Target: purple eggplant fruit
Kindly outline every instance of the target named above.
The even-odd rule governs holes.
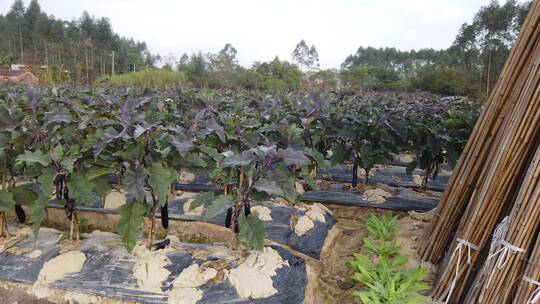
[[[63,193],[63,175],[59,174],[55,177],[54,181],[56,198],[58,199],[62,199]]]
[[[169,239],[165,239],[165,240],[159,242],[153,245],[153,250],[155,250],[155,251],[164,249],[170,245],[170,241]]]
[[[168,206],[168,202],[164,202],[166,203],[162,206],[160,206],[161,210],[161,220],[162,226],[164,229],[168,229],[169,223]]]
[[[16,204],[15,207],[15,212],[19,222],[21,223],[25,223],[26,219],[26,215],[24,209],[20,206],[22,205]]]
[[[251,213],[250,204],[251,203],[247,202],[244,205],[244,213],[246,217],[250,215]]]
[[[232,212],[233,208],[231,207],[227,209],[227,212],[225,222],[225,227],[230,228],[231,226],[232,216]]]

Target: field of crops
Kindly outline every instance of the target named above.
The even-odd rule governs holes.
[[[349,162],[353,164],[353,187],[358,183],[358,168],[365,170],[365,182],[369,182],[369,171],[376,165],[389,163],[395,154],[402,152],[414,154],[414,161],[406,165],[408,169],[421,168],[425,177],[437,175],[440,163],[454,164],[465,144],[479,111],[478,105],[466,99],[444,98],[425,94],[369,93],[354,95],[328,94],[324,95],[296,94],[273,96],[256,93],[219,93],[189,89],[165,92],[142,91],[127,89],[104,90],[93,92],[70,87],[31,89],[2,87],[0,91],[0,142],[2,185],[7,191],[1,192],[0,209],[3,213],[15,211],[22,222],[26,216],[20,204],[28,205],[33,229],[37,234],[53,187],[57,201],[65,206],[66,216],[71,220],[80,206],[93,204],[94,196],[103,197],[114,187],[124,188],[129,202],[121,208],[118,228],[127,249],[131,250],[143,229],[143,216],[152,216],[160,209],[163,226],[167,226],[168,197],[182,170],[204,167],[209,170],[210,184],[220,186],[219,191],[212,192],[190,205],[192,209],[204,204],[208,218],[227,208],[226,226],[234,228],[246,248],[261,248],[263,233],[258,218],[250,216],[250,207],[269,196],[281,197],[294,204],[298,199],[295,181],[301,181],[309,189],[317,189],[316,169]],[[17,186],[18,181],[31,179],[39,184],[38,192]]]

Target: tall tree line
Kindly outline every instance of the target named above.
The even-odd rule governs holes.
[[[189,82],[199,87],[207,87],[219,89],[245,89],[279,91],[289,91],[301,89],[301,82],[303,75],[302,71],[296,65],[284,60],[279,59],[277,56],[272,60],[265,62],[256,62],[249,68],[245,68],[238,63],[237,55],[237,51],[231,44],[227,43],[218,53],[205,53],[199,52],[191,55],[183,54],[180,59],[172,64],[167,64],[165,68],[176,70],[185,74]]]
[[[145,43],[122,37],[113,32],[110,22],[108,18],[94,18],[85,11],[79,19],[71,21],[60,20],[43,12],[38,0],[32,0],[26,8],[22,0],[15,0],[6,15],[0,15],[0,53],[4,61],[34,66],[45,66],[45,77],[49,77],[55,81],[92,82],[96,77],[113,73],[113,50],[114,52],[114,70],[118,73],[128,72],[153,66],[157,58],[149,52]]]
[[[401,51],[395,48],[384,48],[360,47],[356,53],[347,57],[341,67],[346,84],[351,84],[350,80],[364,79],[368,72],[384,70],[388,74],[392,74],[406,86],[415,89],[422,89],[445,94],[462,94],[482,96],[487,96],[493,87],[522,25],[530,7],[531,1],[519,3],[515,0],[509,0],[501,5],[497,0],[493,0],[487,5],[482,7],[475,15],[473,21],[462,25],[451,47],[445,50],[426,49],[406,51]]]

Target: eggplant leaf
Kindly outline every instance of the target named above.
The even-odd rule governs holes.
[[[137,239],[141,236],[143,230],[144,222],[144,216],[147,210],[146,206],[141,203],[135,202],[137,203],[127,203],[118,208],[118,212],[120,216],[119,220],[116,226],[116,228],[122,237],[122,240],[127,251],[131,253],[136,244]]]
[[[69,190],[70,198],[74,199],[77,204],[81,204],[91,206],[94,204],[95,199],[93,189],[94,191],[95,184],[89,181],[84,177],[85,176],[74,173],[70,175],[70,180],[67,184]]]
[[[13,213],[16,202],[15,202],[13,193],[5,191],[0,191],[0,212],[8,213]]]
[[[27,164],[38,163],[42,165],[43,166],[47,166],[51,163],[51,159],[50,155],[46,154],[42,154],[44,153],[39,150],[37,150],[33,152],[29,151],[25,151],[24,154],[20,155],[16,159],[18,164],[19,163],[26,162]]]
[[[254,214],[250,214],[248,217],[241,216],[239,220],[239,224],[240,228],[239,231],[238,238],[242,245],[246,250],[253,250],[264,251],[264,240],[266,237],[266,228],[264,222],[260,220],[258,216]]]
[[[213,217],[220,213],[233,204],[234,200],[232,196],[230,195],[219,195],[218,197],[209,204],[207,209],[204,215],[205,218],[208,219]]]
[[[149,178],[148,182],[157,198],[159,205],[162,206],[166,203],[170,185],[177,179],[177,172],[173,169],[164,167],[162,163],[154,163],[148,171]]]

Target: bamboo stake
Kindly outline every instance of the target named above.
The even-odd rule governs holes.
[[[75,237],[76,241],[80,241],[79,224],[78,215],[79,214],[75,211],[73,215],[75,228]]]
[[[74,224],[75,216],[75,212],[74,210],[71,217],[70,226],[70,239],[71,241],[75,238],[73,238],[74,234]]]
[[[3,238],[5,234],[4,229],[5,231],[5,217],[4,213],[1,213],[0,216],[0,239],[2,236]]]
[[[153,240],[155,223],[155,214],[157,206],[157,200],[152,190],[151,193],[153,204],[153,213],[150,219],[150,221],[148,230],[147,243],[147,249],[151,249],[153,244]]]
[[[7,220],[4,212],[0,212],[0,238],[5,236],[6,237],[10,237],[10,235],[7,226]],[[3,171],[2,176],[2,191],[8,191],[7,178],[7,173]],[[4,163],[6,160],[6,156],[4,152]]]

